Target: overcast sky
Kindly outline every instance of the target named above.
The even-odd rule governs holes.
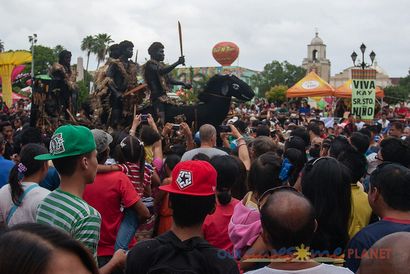
[[[327,57],[331,62],[331,76],[351,65],[350,53],[354,50],[360,53],[359,46],[363,41],[368,48],[366,61],[371,50],[375,51],[378,64],[387,71],[391,77],[406,76],[410,67],[410,0],[345,0],[341,1],[321,0],[224,0],[181,0],[175,1],[145,0],[2,0],[0,11],[0,38],[4,43],[6,49],[29,49],[28,35],[35,33],[38,35],[38,44],[53,47],[58,44],[73,52],[73,63],[79,55],[85,57],[85,53],[80,51],[80,43],[85,36],[100,33],[108,33],[116,43],[126,39],[131,41],[135,44],[134,52],[139,49],[138,62],[143,63],[148,56],[147,49],[153,41],[161,41],[165,46],[166,62],[176,61],[179,55],[179,47],[177,25],[179,19],[182,24],[186,66],[218,66],[211,53],[212,47],[219,41],[233,41],[240,47],[239,59],[233,64],[262,71],[264,65],[274,60],[286,60],[293,64],[300,65],[307,54],[307,47],[314,35],[316,27],[319,31],[319,35],[327,46]],[[96,63],[94,55],[90,61],[90,69],[95,69]]]

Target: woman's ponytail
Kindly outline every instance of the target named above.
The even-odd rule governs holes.
[[[20,163],[15,165],[10,172],[9,179],[9,183],[11,191],[11,196],[12,200],[15,205],[19,206],[22,204],[19,200],[24,191],[20,181],[24,177],[30,176],[38,172],[44,165],[45,161],[34,160],[34,157],[38,155],[48,153],[47,149],[43,146],[38,144],[30,143],[25,145],[20,152]]]

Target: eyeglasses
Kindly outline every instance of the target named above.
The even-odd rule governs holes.
[[[299,193],[294,187],[283,185],[285,186],[281,186],[273,188],[267,190],[262,194],[258,200],[258,208],[260,212],[262,208],[264,206],[266,202],[268,197],[272,194],[279,191],[284,190],[288,190],[290,191]]]

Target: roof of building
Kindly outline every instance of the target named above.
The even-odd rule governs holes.
[[[390,77],[390,78],[392,85],[399,85],[400,80],[404,78],[402,77]]]
[[[379,73],[386,75],[388,75],[386,71],[381,67],[378,64],[377,60],[375,60],[371,66],[369,67],[373,69],[374,69]]]
[[[314,38],[312,39],[311,44],[314,45],[319,45],[323,44],[323,40],[318,36],[318,32],[314,33],[316,34]]]

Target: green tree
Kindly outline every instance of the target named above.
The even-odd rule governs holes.
[[[43,74],[47,74],[49,70],[49,67],[54,63],[58,61],[58,57],[54,54],[54,52],[52,48],[40,45],[35,45],[34,48],[34,74],[36,75]],[[27,65],[25,70],[26,72],[30,72],[31,68],[31,64],[30,64],[28,65]]]
[[[89,59],[90,55],[93,51],[95,42],[95,38],[93,36],[89,35],[84,38],[83,39],[81,43],[81,49],[82,51],[86,51],[87,53],[86,71],[88,71]]]
[[[4,50],[4,44],[2,40],[0,40],[0,52],[3,52]]]
[[[402,101],[407,101],[409,100],[410,92],[410,70],[408,75],[400,80],[398,85],[396,86],[391,86],[387,87],[384,89],[385,93],[385,97],[384,99],[387,103],[391,104],[395,104]]]
[[[106,56],[107,52],[109,46],[113,41],[109,35],[105,33],[101,34],[97,34],[95,37],[95,44],[94,44],[92,52],[96,54],[97,58],[97,70],[100,64],[100,63],[104,61]]]
[[[251,86],[256,89],[257,87],[259,91],[259,96],[264,97],[266,92],[276,85],[285,85],[291,87],[306,75],[306,70],[302,67],[291,64],[287,61],[281,62],[275,60],[270,63],[265,65],[264,69],[262,72],[251,77]]]
[[[78,92],[78,106],[82,106],[80,105],[85,102],[89,99],[89,89],[85,81],[81,81],[77,82],[79,94]]]
[[[64,50],[66,49],[61,45],[56,45],[53,49],[53,53],[58,60],[58,58],[59,54]]]
[[[272,87],[271,86],[270,90],[265,93],[265,98],[268,99],[269,102],[284,102],[286,99],[286,92],[288,88],[288,86],[284,85],[276,85]]]
[[[198,94],[204,90],[207,83],[211,77],[205,74],[199,73],[195,75],[194,75],[192,83],[193,88],[197,94]]]

